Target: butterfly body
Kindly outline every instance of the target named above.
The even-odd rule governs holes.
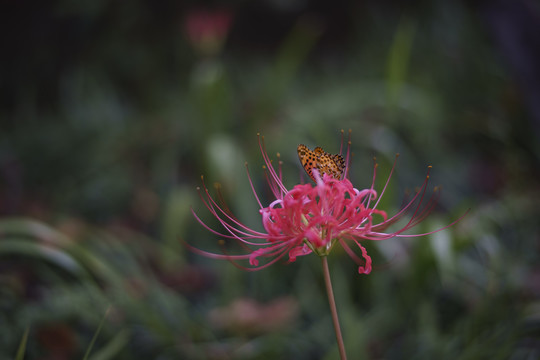
[[[324,151],[321,147],[317,147],[312,151],[307,146],[300,144],[297,149],[298,155],[301,163],[305,170],[312,180],[316,181],[313,173],[313,169],[317,169],[321,177],[325,174],[329,175],[336,179],[341,180],[345,170],[345,162],[342,156],[338,154],[330,154]]]

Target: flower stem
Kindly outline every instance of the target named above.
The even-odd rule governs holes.
[[[328,265],[327,256],[321,256],[321,258],[325,283],[327,293],[334,327],[339,350],[341,360],[346,360],[347,357],[343,340],[341,332],[337,310],[333,292],[329,269]]]

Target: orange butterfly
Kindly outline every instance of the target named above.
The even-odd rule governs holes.
[[[316,181],[313,174],[312,169],[317,169],[321,177],[325,173],[336,179],[341,180],[345,170],[345,162],[342,156],[338,154],[330,154],[324,151],[321,147],[317,147],[312,151],[307,146],[300,144],[297,149],[298,154],[300,161],[310,178]]]

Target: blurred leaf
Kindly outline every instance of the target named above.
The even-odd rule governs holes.
[[[28,326],[24,333],[22,338],[16,355],[15,360],[24,360],[25,353],[26,349],[29,332],[30,328]]]
[[[99,334],[100,333],[105,321],[108,314],[111,308],[110,306],[109,306],[106,311],[99,324],[90,342],[83,358],[83,360],[88,360],[89,355]]]
[[[256,111],[255,118],[257,122],[266,122],[272,119],[277,109],[280,108],[279,103],[283,98],[294,79],[301,66],[305,61],[309,51],[311,50],[322,33],[321,25],[317,19],[308,15],[299,18],[295,26],[283,43],[275,60],[274,66],[269,69],[264,90],[256,107]]]
[[[45,245],[33,242],[33,241],[21,238],[16,238],[12,239],[8,238],[0,239],[0,255],[8,256],[19,255],[29,256],[40,260],[44,260],[52,263],[66,271],[80,278],[88,278],[88,274],[84,268],[72,257],[64,251]]]
[[[2,218],[0,221],[0,231],[2,236],[11,235],[17,235],[23,237],[27,237],[31,239],[38,239],[47,244],[65,246],[71,243],[71,240],[63,234],[49,226],[41,222],[28,218]]]
[[[185,261],[182,255],[186,249],[181,243],[185,238],[188,227],[193,218],[191,214],[191,206],[195,203],[196,199],[194,195],[195,188],[185,186],[171,189],[170,193],[168,194],[164,209],[162,224],[162,235],[166,246],[163,247],[163,262],[171,264],[180,265]]]
[[[131,334],[129,330],[124,329],[119,332],[104,346],[99,350],[95,352],[92,356],[87,359],[92,360],[104,360],[115,359],[123,349],[128,343],[130,339],[130,334]]]
[[[393,108],[400,96],[400,92],[406,80],[412,46],[416,27],[413,21],[408,18],[403,18],[400,22],[396,31],[393,43],[388,56],[387,69],[387,87],[388,101],[391,108]]]

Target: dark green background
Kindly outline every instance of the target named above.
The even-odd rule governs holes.
[[[208,2],[102,0],[98,1],[3,1],[1,14],[0,145],[0,358],[13,358],[28,329],[27,359],[79,359],[90,349],[89,359],[337,359],[338,355],[317,257],[310,256],[253,273],[188,252],[182,241],[218,253],[217,237],[203,229],[191,216],[191,206],[204,219],[217,226],[196,195],[202,173],[209,188],[219,181],[230,208],[246,224],[260,230],[258,207],[249,190],[244,165],[246,160],[263,201],[272,201],[264,181],[256,134],[263,133],[270,156],[280,152],[287,187],[299,183],[301,171],[296,155],[296,145],[321,146],[330,153],[338,153],[341,129],[351,129],[354,156],[350,179],[357,188],[370,187],[373,155],[377,157],[381,182],[389,172],[395,153],[400,153],[396,173],[381,206],[391,214],[398,210],[406,191],[422,184],[428,165],[433,165],[431,184],[444,186],[438,209],[416,229],[420,233],[447,225],[470,208],[470,213],[458,225],[430,237],[364,244],[375,261],[372,275],[358,275],[356,265],[338,248],[329,259],[348,353],[351,359],[534,359],[540,357],[539,166],[539,159],[540,9],[535,1],[254,1]],[[230,29],[218,35],[216,47],[207,51],[186,34],[186,19],[201,10],[229,13]],[[233,321],[220,327],[210,315],[242,298],[250,298],[268,310],[255,312],[260,325],[281,314],[285,322],[273,330],[253,328]],[[287,311],[271,305],[285,296],[290,300]]]

